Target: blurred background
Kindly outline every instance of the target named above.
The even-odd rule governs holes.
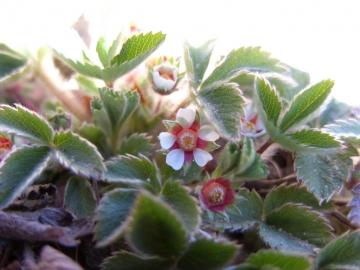
[[[271,1],[260,0],[250,1],[237,0],[205,1],[194,0],[190,1],[142,1],[138,0],[124,1],[55,0],[19,1],[0,1],[1,6],[0,27],[0,40],[15,49],[26,50],[32,53],[45,44],[64,46],[73,51],[79,52],[69,30],[82,15],[83,25],[88,25],[90,51],[94,52],[98,35],[103,30],[114,36],[133,20],[143,32],[160,31],[167,33],[167,37],[158,54],[165,54],[177,57],[182,55],[182,41],[185,37],[194,44],[199,44],[210,38],[218,37],[214,58],[227,54],[230,50],[245,46],[261,46],[263,50],[270,52],[273,57],[304,71],[309,72],[313,83],[329,78],[335,80],[334,94],[337,99],[352,105],[360,105],[359,65],[360,61],[360,15],[360,0],[298,1],[277,0]]]

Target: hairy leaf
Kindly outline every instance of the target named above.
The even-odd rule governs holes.
[[[202,81],[203,78],[209,63],[210,58],[216,42],[216,39],[211,39],[206,42],[197,48],[192,46],[189,42],[185,40],[183,45],[184,49],[184,59],[186,67],[187,73],[191,87],[196,90]]]
[[[65,132],[56,134],[54,139],[55,149],[55,156],[58,161],[64,166],[70,169],[76,173],[86,176],[98,178],[104,173],[105,167],[102,161],[102,157],[95,147],[89,142],[83,139],[70,131]]]
[[[358,119],[353,118],[353,119],[340,120],[336,120],[334,124],[326,125],[324,128],[325,131],[331,134],[340,138],[344,141],[357,146],[360,146],[360,123]]]
[[[96,200],[94,191],[88,180],[81,177],[77,176],[69,179],[65,189],[64,202],[65,208],[72,212],[78,218],[88,218],[90,222],[91,222],[95,214],[96,204]]]
[[[1,105],[0,112],[0,130],[8,133],[13,134],[27,138],[33,141],[45,144],[50,144],[52,141],[54,136],[54,132],[49,123],[44,120],[41,116],[34,112],[29,110],[21,105],[16,105],[16,108],[6,105]]]
[[[187,235],[180,218],[172,209],[159,199],[149,194],[141,194],[138,198],[131,216],[131,221],[128,226],[128,240],[134,249],[148,255],[154,255],[166,258],[174,256],[177,257],[185,250],[187,242]]]
[[[359,257],[360,249],[360,231],[353,231],[355,232],[345,234],[328,244],[319,254],[316,261],[316,264],[319,269],[360,269],[360,255]]]
[[[167,181],[164,186],[161,194],[161,198],[169,204],[173,210],[175,210],[183,222],[186,229],[191,233],[198,229],[200,222],[200,210],[195,201],[193,197],[188,194],[188,190],[184,187],[178,182],[173,182]]]
[[[338,141],[332,136],[328,134],[322,132],[318,130],[304,130],[306,129],[289,134],[286,135],[297,141],[298,144],[302,144],[308,146],[326,148],[337,148],[341,146],[341,143]]]
[[[234,84],[226,84],[216,85],[212,88],[208,88],[200,92],[197,97],[200,103],[210,120],[223,136],[231,140],[237,140],[239,137],[240,118],[243,113],[242,104],[243,100],[240,95],[239,91]]]
[[[141,181],[152,185],[152,190],[158,193],[160,190],[160,182],[158,178],[156,166],[148,159],[142,155],[140,158],[133,156],[128,156],[120,156],[112,159],[106,162],[106,166],[107,170],[105,173],[105,179],[113,183],[126,181],[125,184],[130,184],[132,181],[141,180]]]
[[[124,251],[114,253],[114,256],[108,257],[103,264],[103,270],[128,270],[132,269],[143,270],[151,270],[155,269],[160,270],[166,270],[171,269],[175,262],[175,258],[168,258],[166,259],[154,256],[155,257],[143,257],[136,254]]]
[[[306,186],[299,187],[295,184],[288,186],[282,185],[276,188],[274,188],[269,192],[264,201],[264,212],[266,216],[272,211],[281,207],[285,204],[290,203],[297,203],[301,204],[305,206],[309,206],[313,210],[319,211],[324,210],[328,210],[332,208],[332,204],[323,201],[320,206],[320,202],[318,199],[313,193],[309,192]]]
[[[160,32],[153,34],[152,32],[148,32],[150,33],[137,35],[132,37],[126,41],[121,50],[119,54],[112,59],[111,64],[112,65],[116,64],[119,65],[125,62],[127,62],[137,57],[139,63],[146,59],[153,52],[164,42],[166,35]]]
[[[349,157],[357,155],[356,150],[349,148],[346,152],[324,155],[309,153],[298,153],[295,162],[295,167],[298,173],[297,175],[298,179],[303,181],[314,194],[320,199],[329,199],[335,190],[340,190],[343,180],[347,180],[349,176],[349,170],[352,166],[352,161]]]
[[[272,267],[279,270],[303,270],[310,269],[311,265],[309,259],[301,255],[289,254],[273,250],[261,250],[256,253],[252,253],[246,260],[245,263],[249,264],[252,266],[256,266],[260,269],[264,269],[261,267]]]
[[[111,191],[105,194],[102,198],[97,209],[95,231],[95,238],[97,241],[97,246],[105,246],[117,240],[127,227],[127,220],[133,207],[134,202],[139,191],[134,189],[123,189],[119,188]]]
[[[108,60],[108,56],[106,42],[105,38],[102,36],[100,36],[98,41],[97,43],[96,50],[98,54],[99,59],[104,67],[106,68],[109,65]]]
[[[256,84],[257,95],[260,101],[261,106],[265,113],[266,117],[267,118],[263,119],[263,120],[266,127],[266,121],[271,122],[272,125],[276,127],[282,108],[281,102],[275,91],[266,80],[262,78],[257,78],[255,86]]]
[[[123,155],[128,154],[136,156],[143,155],[148,156],[149,152],[153,146],[154,145],[150,143],[151,137],[144,134],[134,134],[122,141],[120,148],[118,152],[119,155]]]
[[[315,212],[309,211],[308,207],[288,203],[274,210],[267,214],[265,219],[267,224],[280,231],[290,235],[296,238],[309,243],[316,246],[321,247],[325,246],[332,238],[332,234],[330,232],[330,227],[325,221],[319,214]],[[279,247],[279,243],[275,241],[274,243],[270,244],[273,248],[274,245],[281,249],[283,248]]]
[[[29,186],[36,180],[46,168],[51,160],[52,152],[50,148],[45,146],[36,147],[36,146],[19,148],[7,156],[1,163],[0,184],[0,204],[3,208],[10,204]]]
[[[1,84],[7,79],[11,76],[19,72],[25,67],[27,63],[27,59],[23,56],[14,51],[4,44],[0,42],[0,84]]]
[[[201,91],[211,87],[211,85],[220,81],[226,81],[231,77],[237,72],[241,70],[257,71],[261,72],[268,71],[280,72],[284,70],[279,66],[277,66],[278,60],[269,58],[270,54],[269,53],[260,51],[260,47],[249,47],[245,48],[243,47],[236,50],[231,51],[226,57],[224,61],[217,67],[201,85]]]
[[[185,252],[179,260],[177,265],[178,269],[191,270],[204,270],[219,269],[227,265],[236,254],[237,248],[235,244],[218,241],[210,239],[198,239],[191,243]]]
[[[289,109],[284,116],[281,122],[280,127],[281,132],[283,133],[295,125],[301,123],[302,120],[307,119],[313,113],[322,105],[329,95],[334,84],[334,82],[330,80],[325,80],[314,85],[300,93],[290,105]]]

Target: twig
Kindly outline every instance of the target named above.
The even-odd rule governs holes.
[[[98,204],[99,204],[100,198],[98,187],[96,179],[93,177],[91,178],[92,180],[94,190],[97,203]]]
[[[293,173],[291,174],[281,178],[277,179],[268,180],[268,179],[256,181],[257,183],[266,184],[276,184],[284,182],[290,180],[294,178],[296,178],[296,173]]]
[[[352,224],[351,221],[342,214],[338,212],[334,211],[332,211],[331,210],[330,215],[337,219],[345,225],[353,229],[354,230],[358,229],[358,227],[357,226]]]
[[[277,172],[279,179],[282,179],[282,173],[280,168],[277,163],[270,159],[268,161],[274,166]]]

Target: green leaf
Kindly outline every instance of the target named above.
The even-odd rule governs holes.
[[[236,173],[239,174],[240,174],[246,171],[254,162],[256,157],[256,153],[254,143],[254,141],[250,138],[245,137],[244,139],[244,143],[242,147],[241,152],[240,158],[236,169]]]
[[[185,250],[187,242],[187,234],[180,219],[172,209],[159,199],[149,194],[141,194],[138,198],[131,216],[131,221],[128,228],[128,240],[134,249],[148,255],[154,255],[166,258],[174,256],[177,257]]]
[[[337,148],[341,146],[341,143],[332,136],[323,132],[319,130],[310,130],[312,129],[307,130],[303,129],[303,130],[295,132],[296,133],[286,134],[286,136],[287,136],[294,140],[296,140],[298,144],[302,144],[306,146],[314,147],[329,148]]]
[[[7,105],[1,105],[0,112],[0,130],[8,133],[18,135],[39,143],[48,144],[52,142],[54,136],[54,132],[49,123],[36,113],[22,106],[17,104],[15,108]]]
[[[279,66],[277,66],[278,60],[269,58],[270,54],[269,53],[260,51],[260,47],[249,47],[245,48],[243,47],[236,50],[231,51],[226,57],[224,61],[217,67],[201,85],[201,91],[211,87],[211,85],[220,81],[225,81],[241,70],[257,71],[261,72],[268,71],[280,72],[284,70]]]
[[[216,39],[212,39],[207,41],[199,47],[193,47],[186,39],[183,44],[184,50],[184,59],[187,73],[190,84],[192,88],[196,90],[200,84],[203,78],[209,63],[210,58],[216,42]]]
[[[75,79],[80,89],[84,91],[87,94],[91,96],[97,96],[99,93],[98,87],[97,86],[93,79],[88,78],[84,76],[79,75],[75,77]]]
[[[334,82],[330,80],[324,80],[314,85],[300,93],[290,105],[289,109],[284,116],[280,125],[280,129],[282,133],[283,133],[295,125],[300,123],[305,120],[310,121],[309,117],[320,108],[329,95],[334,84]]]
[[[236,254],[237,248],[235,244],[218,241],[210,239],[198,239],[191,243],[185,252],[179,260],[177,266],[178,269],[191,270],[204,270],[219,269],[227,265],[233,258]]]
[[[102,198],[97,209],[96,217],[95,234],[94,236],[97,241],[97,246],[102,247],[108,245],[113,242],[117,240],[127,227],[127,220],[131,211],[132,211],[134,203],[139,192],[138,190],[132,189],[125,189],[117,188],[105,194]]]
[[[214,226],[215,228],[220,227],[224,228],[228,228],[232,230],[245,230],[253,226],[261,220],[263,212],[263,204],[261,199],[259,195],[254,191],[250,192],[244,189],[240,189],[237,196],[241,198],[237,200],[234,205],[240,212],[231,211],[227,212],[228,217],[228,221],[221,216],[215,213],[213,221],[208,217],[205,212],[203,216],[203,221]]]
[[[78,176],[70,178],[66,186],[64,194],[64,202],[65,208],[72,212],[78,218],[88,218],[91,223],[95,214],[95,210],[97,205],[95,194],[93,189],[88,180]]]
[[[88,177],[92,177],[99,178],[103,173],[105,169],[104,163],[102,161],[102,157],[94,145],[70,131],[66,131],[68,132],[57,133],[54,139],[55,149],[55,156],[58,161],[64,166],[70,169],[74,172]]]
[[[355,232],[345,234],[328,244],[319,254],[317,258],[316,263],[318,269],[360,269],[360,255],[359,257],[360,249],[360,231],[353,231]]]
[[[152,191],[159,193],[161,188],[157,173],[157,168],[150,160],[143,156],[137,157],[129,155],[130,156],[120,156],[112,159],[106,162],[106,166],[107,170],[105,173],[105,179],[111,182],[120,182],[127,181],[124,183],[131,183],[131,181],[141,180],[144,183],[152,185]]]
[[[24,68],[27,64],[27,59],[23,56],[14,51],[4,44],[0,42],[0,84],[6,79],[24,69]]]
[[[108,52],[107,66],[109,66],[111,63],[111,61],[117,53],[120,48],[122,45],[123,40],[124,36],[122,32],[121,31],[113,42],[111,46],[109,47]]]
[[[143,155],[149,155],[149,152],[153,146],[154,145],[150,143],[151,137],[144,134],[132,134],[131,136],[121,142],[121,144],[120,148],[118,152],[119,155],[123,155],[128,154],[136,156]]]
[[[329,225],[325,221],[318,213],[309,210],[309,208],[304,206],[288,203],[268,213],[265,218],[267,224],[280,231],[290,235],[295,238],[309,243],[316,246],[321,247],[325,246],[332,238]],[[277,240],[272,243],[269,243],[271,247],[276,247],[282,250],[281,244]]]
[[[353,119],[340,120],[336,120],[334,124],[326,125],[324,128],[324,130],[332,135],[333,135],[348,143],[358,146],[360,145],[360,123],[358,119],[353,118]]]
[[[312,253],[315,247],[315,246],[305,241],[295,237],[288,233],[282,230],[279,230],[268,225],[262,220],[259,227],[259,234],[263,241],[268,244],[271,248],[275,248],[283,251],[290,252]],[[304,231],[306,234],[306,229]]]
[[[163,161],[163,165],[161,168],[161,178],[165,180],[169,179],[174,180],[180,180],[186,183],[193,180],[201,173],[202,169],[202,167],[198,166],[196,162],[192,161],[190,166],[184,174],[184,169],[179,170],[175,170],[170,166],[166,165],[165,160]]]
[[[144,60],[153,52],[164,42],[166,35],[160,32],[153,34],[152,32],[148,32],[150,33],[137,35],[132,37],[126,41],[121,50],[119,54],[112,59],[111,64],[112,65],[116,64],[119,65],[125,62],[127,62],[135,58],[141,58],[141,62]]]
[[[235,174],[236,181],[239,180],[245,180],[249,181],[254,180],[258,180],[265,179],[267,176],[269,171],[267,166],[262,160],[260,156],[261,155],[256,154],[255,159],[251,166],[243,172],[239,174]]]
[[[74,61],[66,57],[62,54],[53,49],[53,51],[56,55],[58,57],[64,62],[79,73],[83,75],[95,78],[102,80],[103,78],[102,70],[100,67],[87,62],[83,63],[78,61]]]
[[[106,42],[105,38],[102,36],[100,36],[98,41],[97,43],[96,50],[98,54],[99,59],[104,67],[106,68],[109,65],[108,60],[108,56]]]
[[[258,78],[255,83],[258,97],[260,101],[262,109],[264,110],[266,116],[266,120],[271,123],[276,127],[282,108],[281,102],[275,91],[266,80],[262,78]],[[263,117],[264,124],[267,123],[265,122]]]
[[[2,161],[0,171],[0,203],[1,207],[5,207],[12,203],[19,195],[39,177],[49,164],[51,160],[52,152],[50,148],[45,146],[28,146],[30,147],[19,148],[10,154]]]
[[[279,270],[305,270],[311,268],[311,264],[309,260],[305,257],[298,255],[292,254],[288,254],[273,250],[261,250],[256,253],[252,253],[246,260],[245,262],[253,266],[256,266],[262,269],[264,269],[260,267],[266,267],[267,270],[269,266]]]
[[[309,153],[298,153],[295,162],[295,168],[297,168],[297,175],[298,179],[303,181],[314,194],[320,199],[328,199],[336,190],[340,190],[343,180],[347,180],[349,176],[349,170],[352,166],[351,156],[356,156],[357,154],[356,150],[349,148],[346,152],[324,155]]]
[[[115,91],[109,88],[104,87],[99,89],[101,101],[94,99],[91,104],[91,108],[94,116],[94,122],[98,125],[103,129],[104,133],[112,136],[112,140],[117,140],[122,127],[135,110],[138,105],[140,101],[140,97],[136,91],[123,92]]]
[[[353,107],[346,103],[342,102],[339,101],[334,98],[332,98],[325,110],[321,113],[320,118],[320,127],[324,127],[326,125],[335,123],[337,119],[344,119],[349,118],[352,112],[352,108]],[[314,125],[315,127],[316,123],[315,121]]]
[[[216,85],[212,88],[208,88],[200,92],[197,97],[200,103],[210,120],[223,136],[230,140],[238,140],[239,136],[240,118],[243,113],[242,105],[243,101],[237,88],[234,84],[228,84]]]
[[[309,73],[300,70],[293,67],[282,62],[282,63],[279,64],[286,69],[285,75],[291,77],[297,83],[296,87],[292,88],[289,92],[289,89],[286,94],[286,98],[285,96],[283,96],[286,100],[290,101],[294,99],[295,95],[310,84],[310,77]]]
[[[320,202],[318,199],[313,193],[309,192],[306,186],[299,187],[294,184],[289,186],[282,185],[278,187],[271,190],[266,197],[264,201],[264,212],[266,216],[272,211],[279,208],[288,203],[297,203],[301,204],[305,206],[309,206],[313,210],[319,211],[324,210],[328,210],[332,208],[332,204],[323,201],[320,206]]]
[[[164,186],[161,194],[161,198],[169,204],[173,210],[175,210],[183,222],[186,230],[191,233],[197,230],[199,226],[200,222],[200,210],[196,203],[194,198],[188,194],[188,190],[185,187],[181,186],[180,182],[173,182],[167,181]]]
[[[166,270],[171,269],[175,262],[175,258],[168,258],[166,259],[158,257],[142,257],[136,254],[124,251],[114,253],[114,256],[107,258],[103,264],[103,270],[129,270],[133,269],[142,270],[154,270],[152,269],[161,270]]]

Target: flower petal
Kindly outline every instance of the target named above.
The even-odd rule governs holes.
[[[201,167],[206,165],[208,161],[212,160],[213,159],[211,155],[207,152],[201,149],[196,148],[194,151],[194,159],[197,164]]]
[[[176,121],[185,129],[190,127],[194,121],[195,119],[195,113],[193,110],[189,109],[184,109],[180,108],[177,113],[176,117]]]
[[[226,206],[223,204],[219,204],[221,205],[217,205],[209,206],[208,209],[215,212],[224,212],[226,210]]]
[[[162,77],[160,76],[159,72],[155,71],[157,72],[154,72],[153,76],[154,86],[159,89],[160,89],[164,88],[165,82],[166,80]]]
[[[236,192],[230,189],[227,189],[225,194],[224,203],[225,205],[229,205],[233,204],[235,200],[235,196]]]
[[[214,141],[218,139],[219,137],[219,135],[212,126],[208,125],[204,125],[199,129],[197,133],[199,138],[206,141]]]
[[[178,170],[183,166],[184,162],[184,151],[180,149],[176,149],[169,152],[166,157],[166,163],[170,166],[175,170]]]
[[[169,132],[161,132],[158,137],[160,141],[160,144],[163,149],[168,149],[173,145],[176,140],[176,136],[173,134]]]

